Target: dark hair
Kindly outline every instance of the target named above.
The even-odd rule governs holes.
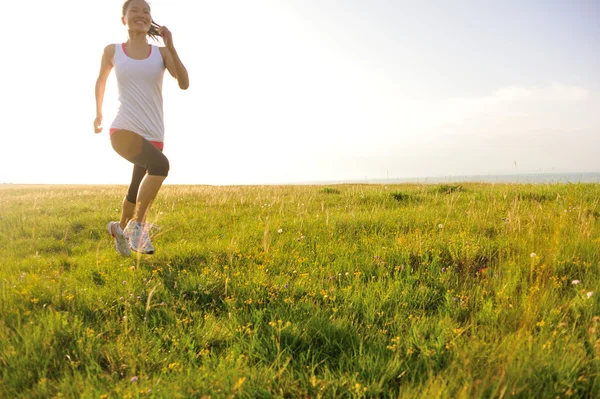
[[[160,36],[158,32],[160,25],[159,25],[153,20],[152,19],[150,28],[146,35],[150,36],[153,40],[157,41]],[[130,4],[130,3],[135,0],[125,0],[122,11],[122,16],[125,17],[128,8]],[[149,7],[150,6],[148,2],[146,0],[146,5],[147,3]]]

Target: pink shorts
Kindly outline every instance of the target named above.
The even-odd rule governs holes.
[[[162,151],[164,148],[164,143],[162,142],[152,141],[148,141],[158,149]],[[124,129],[112,128],[109,130],[109,134],[111,137],[113,133],[119,130],[123,130]]]

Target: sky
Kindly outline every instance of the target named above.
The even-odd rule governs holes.
[[[329,181],[526,173],[600,172],[600,158],[600,2],[592,0],[405,1],[401,0],[152,0],[152,18],[172,31],[175,46],[190,75],[190,88],[183,92],[167,73],[164,81],[165,151],[172,167],[165,184],[278,184]],[[0,6],[5,37],[3,61],[0,65],[0,108],[3,149],[0,159],[0,183],[83,184],[128,184],[132,166],[112,150],[107,130],[119,106],[114,71],[109,79],[103,108],[105,132],[93,134],[95,111],[94,89],[104,46],[127,41],[127,32],[121,22],[122,0],[31,0],[3,2]]]

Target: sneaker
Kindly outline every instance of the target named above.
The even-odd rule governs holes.
[[[128,241],[123,231],[120,226],[119,222],[112,221],[108,223],[107,229],[109,233],[115,240],[115,245],[116,249],[121,255],[125,256],[129,256],[131,251],[130,250],[130,246]]]
[[[124,231],[125,235],[129,241],[129,244],[132,250],[145,254],[152,254],[156,251],[150,240],[149,231],[157,226],[148,223],[142,224],[132,220],[130,220],[127,225]]]

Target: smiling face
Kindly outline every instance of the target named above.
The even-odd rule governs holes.
[[[130,32],[148,33],[150,29],[152,20],[150,6],[143,0],[132,0],[127,3],[124,9],[122,21],[127,27]]]

